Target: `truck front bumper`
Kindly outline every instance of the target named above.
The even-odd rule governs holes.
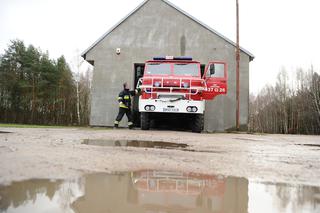
[[[172,113],[182,113],[199,114],[203,114],[205,109],[205,101],[183,100],[179,100],[171,101],[167,99],[142,99],[140,96],[139,101],[139,112],[151,112]]]

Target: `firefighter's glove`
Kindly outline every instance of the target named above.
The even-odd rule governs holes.
[[[136,96],[137,95],[140,94],[141,90],[141,88],[137,87],[135,91]]]

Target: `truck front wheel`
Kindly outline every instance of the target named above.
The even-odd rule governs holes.
[[[141,112],[141,129],[144,130],[149,130],[150,128],[150,122],[149,113],[143,112]]]
[[[202,114],[196,114],[194,117],[192,127],[192,132],[202,133],[200,132],[203,130],[204,124],[204,115]]]

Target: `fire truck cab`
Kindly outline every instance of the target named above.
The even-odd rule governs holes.
[[[192,57],[177,57],[167,56],[165,57],[156,57],[152,60],[146,61],[144,71],[143,77],[139,79],[137,87],[141,89],[141,95],[139,98],[139,110],[141,118],[141,129],[146,130],[150,129],[150,120],[154,118],[155,113],[185,113],[192,118],[192,132],[200,132],[203,130],[204,124],[205,100],[212,100],[218,95],[227,94],[227,66],[226,62],[216,61],[209,62],[205,68],[203,75],[201,73],[200,62],[192,60]]]

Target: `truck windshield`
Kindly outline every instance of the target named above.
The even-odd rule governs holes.
[[[174,74],[176,75],[193,76],[199,76],[199,68],[198,64],[194,63],[184,64],[180,64],[176,63],[178,64],[174,64]]]
[[[148,75],[169,75],[171,72],[170,68],[170,64],[168,63],[149,63],[151,64],[147,64],[147,68],[146,70]]]

